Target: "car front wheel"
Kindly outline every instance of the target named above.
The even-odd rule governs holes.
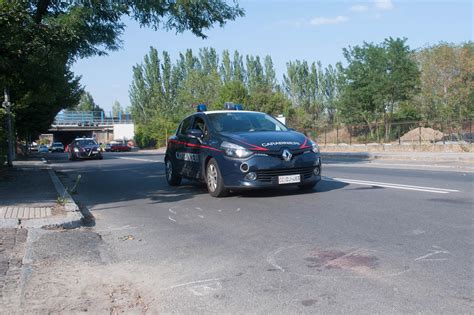
[[[225,197],[228,193],[228,189],[226,189],[224,185],[222,176],[219,169],[218,165],[215,159],[211,159],[208,163],[206,169],[206,182],[209,194],[214,197]]]
[[[165,163],[166,169],[166,177],[167,181],[170,186],[176,186],[180,185],[182,178],[175,173],[174,167],[172,161],[168,159],[167,158]]]

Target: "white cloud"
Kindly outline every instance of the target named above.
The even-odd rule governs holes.
[[[386,11],[391,10],[395,7],[394,6],[391,0],[373,0],[374,5],[377,10]]]
[[[354,5],[349,9],[353,12],[364,12],[368,11],[369,7],[366,5],[356,4],[358,5]]]
[[[313,18],[310,22],[311,25],[317,26],[331,24],[339,24],[348,21],[348,17],[344,16],[337,16],[333,18],[319,17],[317,17]]]

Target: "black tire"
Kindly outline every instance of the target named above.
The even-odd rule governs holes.
[[[206,167],[206,184],[209,194],[214,197],[223,197],[227,195],[229,191],[224,185],[222,176],[216,160],[212,158],[209,161]]]
[[[312,182],[314,183],[310,183],[298,185],[298,187],[302,190],[312,190],[317,184],[317,182]]]
[[[178,186],[180,185],[182,180],[181,176],[177,175],[173,164],[171,160],[166,158],[165,163],[166,179],[169,185],[172,186]]]

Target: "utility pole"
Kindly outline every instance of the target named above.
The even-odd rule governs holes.
[[[9,100],[9,95],[6,87],[4,90],[4,101],[2,104],[5,109],[6,109],[7,115],[7,134],[8,144],[7,159],[7,163],[9,167],[13,166],[12,160],[13,160],[14,151],[13,140],[12,132],[11,113],[11,104]]]

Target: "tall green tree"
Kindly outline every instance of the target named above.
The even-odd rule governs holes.
[[[420,72],[412,57],[413,53],[406,43],[406,39],[398,39],[388,38],[381,44],[377,45],[370,43],[365,43],[361,46],[355,46],[354,48],[344,49],[344,55],[348,63],[348,67],[345,71],[345,76],[347,80],[347,85],[344,89],[344,97],[340,108],[342,113],[347,120],[353,122],[364,121],[372,133],[377,122],[383,122],[385,127],[385,140],[389,140],[391,124],[396,107],[413,97],[418,90]]]
[[[461,45],[442,43],[421,49],[415,55],[415,59],[418,64],[421,71],[421,91],[415,100],[416,110],[421,114],[423,118],[431,121],[438,120],[461,120],[472,117],[474,102],[474,42],[469,42]]]
[[[124,111],[119,101],[115,100],[112,106],[112,113],[113,117],[117,117],[118,115]]]
[[[166,0],[162,1],[71,1],[32,0],[28,1],[0,1],[0,86],[10,90],[17,130],[20,136],[43,131],[52,121],[59,110],[74,106],[78,101],[81,90],[78,78],[74,76],[70,69],[73,62],[78,59],[95,55],[106,55],[108,51],[120,49],[121,45],[121,36],[125,28],[124,17],[132,18],[142,26],[157,29],[161,28],[181,32],[188,30],[198,37],[206,38],[205,31],[217,24],[222,26],[227,22],[243,16],[244,12],[235,2],[230,4],[224,0],[179,1]]]
[[[81,95],[80,99],[78,103],[75,107],[74,109],[78,111],[103,111],[101,107],[96,104],[92,96],[89,92],[85,91]]]

